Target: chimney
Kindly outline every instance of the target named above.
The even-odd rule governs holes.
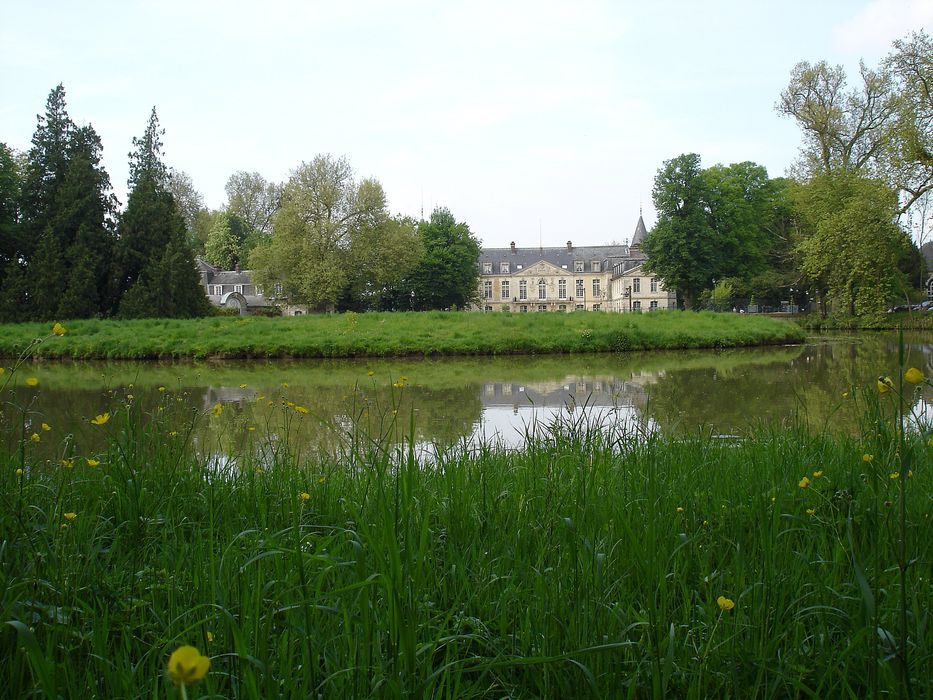
[[[513,240],[510,244],[511,249],[511,253],[514,254],[516,253],[516,245],[514,241]]]
[[[241,271],[240,264],[238,260],[235,265],[235,271],[236,273],[240,273]]]
[[[567,249],[568,251],[572,251],[573,249],[572,242],[568,240],[566,246],[567,244]]]

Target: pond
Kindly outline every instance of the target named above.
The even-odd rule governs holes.
[[[33,460],[56,462],[71,454],[88,455],[104,449],[106,435],[124,426],[128,414],[138,415],[146,429],[165,432],[167,441],[190,442],[200,451],[217,455],[266,454],[284,448],[332,453],[370,442],[393,444],[405,441],[430,450],[489,442],[520,447],[529,431],[556,418],[623,423],[638,431],[657,431],[670,435],[705,431],[722,435],[745,434],[765,424],[806,424],[815,430],[854,432],[858,425],[860,388],[873,388],[877,377],[897,373],[898,341],[895,333],[817,336],[804,345],[734,350],[489,358],[175,363],[37,363],[20,369],[15,389],[4,398],[1,435],[7,449],[13,451],[25,436]],[[909,363],[933,377],[933,340],[926,334],[904,334]],[[930,416],[933,397],[927,388],[915,399],[914,412]],[[92,426],[89,419],[106,412],[113,418],[104,426]],[[36,376],[39,386],[25,387],[23,377]]]

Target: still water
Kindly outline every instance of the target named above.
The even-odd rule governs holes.
[[[803,345],[739,350],[636,353],[579,356],[331,361],[266,361],[207,363],[38,363],[19,370],[15,389],[3,398],[0,439],[13,451],[25,436],[32,459],[56,461],[69,454],[91,454],[104,449],[106,435],[116,432],[131,411],[153,430],[212,454],[268,454],[284,446],[304,452],[358,449],[369,441],[389,444],[411,438],[413,443],[431,450],[490,441],[509,446],[521,446],[527,433],[557,417],[623,423],[633,430],[681,433],[745,434],[765,424],[807,423],[813,430],[856,431],[858,408],[854,399],[860,388],[872,388],[878,375],[897,375],[898,346],[896,333],[818,336]],[[906,334],[907,362],[933,377],[933,339],[927,334]],[[927,388],[915,399],[914,412],[929,419],[933,413],[933,395]],[[105,426],[92,426],[89,419],[108,411],[112,417]],[[36,376],[40,385],[31,389],[23,384],[25,376]],[[38,443],[27,440],[35,432]]]

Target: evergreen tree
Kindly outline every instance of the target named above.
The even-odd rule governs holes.
[[[6,309],[7,301],[17,298],[14,292],[9,286],[18,277],[22,263],[21,256],[22,244],[20,239],[21,229],[19,223],[20,175],[13,152],[6,144],[0,142],[0,322],[9,320]],[[16,303],[26,303],[24,298]]]
[[[168,188],[167,169],[161,159],[161,131],[156,113],[153,109],[144,137],[132,140],[137,150],[130,154],[130,184],[132,188],[120,223],[114,275],[119,316],[124,317],[188,317],[206,315],[210,309],[196,270],[192,252],[186,241],[187,227]]]

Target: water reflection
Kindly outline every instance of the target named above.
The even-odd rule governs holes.
[[[56,461],[69,454],[90,455],[105,450],[107,432],[117,430],[128,414],[138,415],[142,423],[178,442],[191,441],[200,452],[237,456],[250,454],[267,460],[279,450],[354,454],[408,442],[430,453],[453,445],[472,446],[484,441],[517,447],[529,432],[557,417],[572,419],[584,415],[593,420],[622,424],[634,431],[744,433],[764,423],[802,422],[818,430],[853,432],[858,427],[857,388],[873,386],[877,375],[896,373],[898,339],[892,334],[822,337],[802,346],[713,352],[645,353],[619,355],[367,361],[211,363],[191,364],[80,363],[36,364],[27,373],[39,377],[40,387],[29,389],[19,382],[2,407],[2,439],[7,450],[18,450],[19,441],[35,432],[41,440],[28,444],[31,459]],[[910,363],[933,377],[933,342],[919,334],[906,336]],[[916,400],[915,411],[929,421],[933,398],[927,388]],[[102,429],[90,425],[89,418],[108,410],[115,418]],[[210,415],[217,403],[224,408],[220,416]]]

